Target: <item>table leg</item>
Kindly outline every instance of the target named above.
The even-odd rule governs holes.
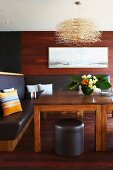
[[[101,151],[101,106],[99,105],[97,106],[96,115],[96,151]]]
[[[106,151],[107,149],[107,114],[108,110],[107,105],[103,105],[101,106],[102,120],[101,118],[102,122],[101,120],[102,132],[102,151]]]
[[[34,140],[35,144],[35,152],[40,152],[41,150],[41,142],[40,129],[40,112],[38,108],[38,106],[34,106],[34,138],[35,142]]]

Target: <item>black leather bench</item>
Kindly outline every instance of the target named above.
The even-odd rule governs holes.
[[[20,99],[23,111],[17,112],[13,114],[7,116],[3,116],[2,113],[1,111],[0,113],[0,151],[13,151],[28,126],[33,118],[33,102],[25,97],[26,91],[24,77],[22,74],[16,74],[0,73],[0,90],[11,88],[17,89],[18,94]],[[0,107],[1,109],[1,105]]]

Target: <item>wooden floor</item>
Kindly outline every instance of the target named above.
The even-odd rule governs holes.
[[[40,153],[35,153],[34,150],[34,142],[33,125],[33,121],[27,131],[14,152],[0,152],[0,170],[16,170],[32,170],[30,169],[37,170],[90,170],[94,170],[100,169],[105,170],[109,170],[113,169],[113,117],[112,119],[110,114],[108,117],[108,128],[107,139],[108,151],[104,152],[95,152],[95,139],[94,135],[95,129],[95,114],[85,114],[85,115],[82,120],[85,124],[85,148],[84,153],[79,156],[75,157],[65,157],[55,154],[54,149],[54,124],[56,120],[62,117],[70,117],[70,114],[62,115],[58,113],[54,114],[50,113],[47,117],[47,119],[41,119],[41,127],[42,145],[43,151]],[[73,115],[72,113],[71,117],[75,117],[74,113]]]

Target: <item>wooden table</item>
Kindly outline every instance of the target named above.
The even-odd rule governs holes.
[[[113,94],[109,95],[111,96],[93,96],[95,99],[95,103],[97,103],[101,105],[101,151],[106,151],[107,149],[107,113],[108,115],[109,111],[113,111]]]
[[[106,134],[107,118],[106,114],[108,110],[108,103],[109,105],[109,109],[110,109],[112,102],[112,97],[107,97],[98,95],[86,96],[77,92],[71,91],[58,91],[60,92],[56,92],[52,95],[41,95],[34,103],[34,128],[35,148],[35,152],[40,152],[41,150],[41,145],[40,126],[40,113],[43,112],[61,112],[66,111],[64,112],[89,111],[94,111],[96,114],[96,127],[95,131],[96,135],[95,134],[96,140],[95,138],[96,146],[96,151],[101,151],[106,150]]]

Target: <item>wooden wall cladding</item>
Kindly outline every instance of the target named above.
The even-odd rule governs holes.
[[[30,31],[32,32],[22,32],[21,35],[21,43],[22,47],[21,54],[21,72],[25,74],[26,75],[63,75],[82,74],[109,74],[111,77],[111,81],[113,85],[113,32],[111,31],[112,32],[106,31],[108,32],[103,32],[102,39],[102,41],[94,44],[92,47],[108,47],[108,57],[109,63],[108,68],[100,68],[102,69],[94,68],[62,68],[58,69],[52,68],[48,68],[48,47],[67,47],[63,44],[56,44],[54,36],[54,32],[50,31],[38,31],[34,32]]]

